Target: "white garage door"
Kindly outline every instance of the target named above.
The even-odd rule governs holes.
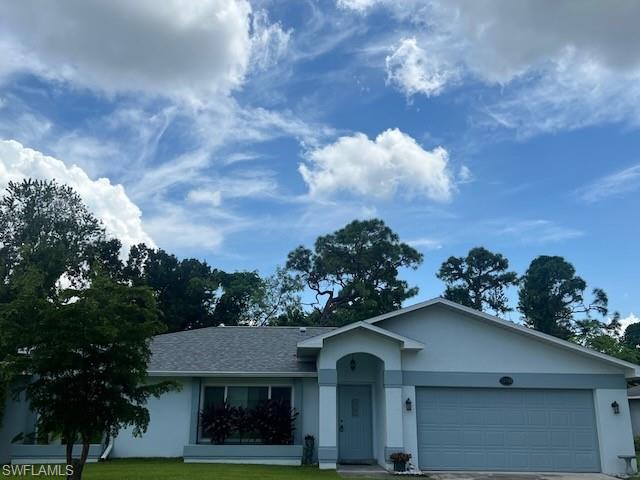
[[[419,460],[420,468],[426,470],[530,471],[599,472],[600,468],[592,391],[586,390],[467,389],[459,388],[432,388],[416,387],[416,401]]]

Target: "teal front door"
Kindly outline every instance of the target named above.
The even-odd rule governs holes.
[[[372,438],[372,424],[371,389],[369,385],[338,385],[338,455],[340,463],[371,463],[373,459]]]

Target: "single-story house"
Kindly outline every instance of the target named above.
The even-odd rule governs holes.
[[[184,388],[149,401],[151,422],[143,438],[135,438],[125,430],[107,446],[96,445],[95,457],[183,457],[185,462],[219,462],[300,464],[305,436],[313,435],[316,447],[314,455],[321,468],[332,469],[342,463],[377,463],[387,467],[392,452],[410,452],[413,464],[422,470],[536,471],[625,473],[625,462],[617,456],[634,454],[627,384],[640,378],[640,367],[437,297],[422,303],[339,328],[306,327],[215,327],[156,336],[148,379],[176,379]],[[285,400],[298,411],[294,440],[289,446],[248,443],[213,444],[203,435],[199,413],[206,404],[222,402],[248,407],[268,398]],[[23,403],[9,402],[0,441],[0,461],[30,461],[51,454],[55,446],[8,444],[10,438],[34,423]],[[50,451],[39,454],[38,446]]]

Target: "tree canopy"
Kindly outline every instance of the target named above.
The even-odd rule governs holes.
[[[417,294],[417,287],[409,287],[406,281],[399,279],[400,268],[416,269],[422,261],[423,255],[407,244],[400,242],[399,236],[379,219],[362,221],[355,220],[334,233],[318,237],[313,251],[301,245],[289,253],[286,266],[311,292],[314,297],[312,305],[315,322],[324,325],[342,325],[390,311],[400,307],[404,300]]]
[[[622,337],[623,343],[629,348],[636,349],[640,344],[640,322],[636,322],[631,324],[627,326]]]
[[[608,299],[606,293],[601,289],[595,287],[592,291],[592,299],[589,303],[585,299],[586,282],[576,274],[575,267],[560,256],[540,256],[533,260],[521,280],[518,307],[524,318],[525,323],[532,328],[557,337],[568,340],[575,336],[580,327],[589,329],[589,322],[594,319],[591,314],[596,314],[603,318],[608,314]],[[577,315],[583,316],[577,319]],[[591,329],[595,324],[591,323]]]
[[[60,278],[64,273],[69,282],[77,282],[82,277],[84,268],[100,244],[106,241],[105,231],[100,221],[89,212],[78,194],[66,185],[61,185],[54,181],[25,180],[19,183],[10,182],[0,201],[0,275],[3,280],[0,284],[0,301],[9,300],[11,278],[28,268],[36,268],[44,276],[41,286],[44,294],[52,294]]]
[[[445,282],[446,286],[444,297],[460,304],[482,311],[490,310],[498,314],[502,314],[512,310],[509,306],[505,290],[510,286],[518,283],[517,273],[508,270],[509,262],[504,256],[498,253],[494,253],[483,247],[475,247],[470,250],[466,257],[459,257],[451,256],[442,264],[436,276]]]

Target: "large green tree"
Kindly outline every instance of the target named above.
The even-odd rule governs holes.
[[[58,435],[66,447],[66,463],[73,467],[73,474],[67,477],[76,480],[81,478],[91,442],[101,441],[105,435],[114,437],[123,427],[134,427],[134,434],[145,432],[150,416],[144,405],[150,396],[157,396],[177,386],[170,382],[146,383],[151,337],[165,330],[158,318],[159,314],[152,291],[145,287],[134,287],[116,282],[100,272],[89,278],[90,286],[80,289],[65,289],[50,300],[38,295],[49,276],[32,267],[25,271],[16,282],[14,300],[0,306],[0,326],[3,333],[1,343],[7,353],[2,369],[28,378],[25,388],[30,407],[38,414],[38,435]],[[73,447],[81,444],[81,454],[74,458]]]
[[[68,281],[76,283],[81,281],[89,260],[99,249],[98,245],[107,241],[104,229],[100,221],[89,212],[78,194],[69,187],[53,181],[25,180],[18,183],[10,181],[4,194],[0,199],[0,280],[0,302],[9,300],[12,278],[29,268],[34,268],[40,271],[44,277],[41,287],[46,295],[52,295],[63,273]]]
[[[422,261],[423,255],[410,246],[400,241],[398,236],[380,219],[362,221],[355,220],[334,233],[318,237],[313,250],[300,246],[289,253],[286,266],[309,290],[314,298],[311,305],[314,322],[323,325],[342,325],[387,312],[400,307],[402,302],[417,293],[417,287],[410,288],[406,282],[398,277],[401,268],[416,268]]]
[[[517,284],[518,278],[516,273],[508,270],[510,264],[504,256],[498,253],[494,253],[483,247],[475,247],[470,250],[466,257],[459,257],[451,256],[442,264],[436,276],[446,283],[445,298],[480,311],[492,311],[498,314],[502,314],[512,310],[508,304],[508,299],[505,292],[508,287]]]
[[[595,326],[591,320],[598,320],[598,328],[602,322],[595,317],[604,318],[608,312],[608,299],[606,294],[602,289],[594,288],[591,293],[591,301],[586,301],[585,294],[587,283],[577,275],[574,266],[561,257],[557,256],[539,256],[533,260],[522,278],[520,283],[518,308],[524,318],[525,323],[530,327],[548,334],[567,340],[571,339],[579,333],[581,328],[586,332],[594,330]]]

